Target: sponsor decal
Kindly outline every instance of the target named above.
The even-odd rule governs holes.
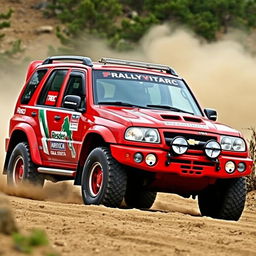
[[[57,100],[58,94],[58,92],[56,91],[49,91],[45,102],[46,105],[55,106]]]
[[[50,155],[48,154],[59,156],[66,156],[66,147],[65,142],[61,141],[62,142],[56,141],[51,141],[50,144],[51,151],[49,153],[47,142],[50,138],[49,134],[49,130],[47,120],[47,113],[45,109],[40,109],[39,112],[39,123],[40,129],[42,136],[42,141],[43,151],[44,153]],[[74,129],[78,129],[78,124],[79,118],[78,120],[76,116],[72,117],[76,120],[75,126],[70,124],[69,118],[67,115],[64,119],[61,129],[61,131],[51,131],[51,138],[55,139],[56,140],[67,140],[68,149],[71,151],[71,157],[74,158],[76,157],[76,152],[72,141],[73,137],[73,132],[70,128],[70,125]],[[77,128],[76,126],[77,123]]]
[[[17,113],[20,114],[25,115],[26,114],[26,110],[27,109],[23,108],[18,107],[17,109]]]
[[[68,116],[64,118],[64,121],[62,125],[62,131],[66,133],[66,137],[68,140],[68,147],[71,152],[72,159],[73,158],[77,157],[76,156],[76,152],[74,146],[72,142],[73,132],[74,131],[70,130],[70,123],[69,118]]]
[[[60,156],[66,156],[66,152],[64,151],[52,151],[51,149],[50,153],[51,155]]]
[[[70,122],[70,130],[73,131],[78,131],[80,116],[79,114],[72,114]]]
[[[49,132],[47,120],[46,115],[46,110],[44,109],[40,109],[39,112],[39,125],[42,137],[41,142],[42,140],[43,152],[48,155],[49,155],[49,151],[47,143],[47,139],[49,138]]]
[[[78,123],[70,123],[70,130],[73,131],[78,131]]]
[[[62,131],[52,131],[51,133],[51,137],[55,139],[64,140],[66,139],[67,133]]]
[[[209,129],[208,126],[204,125],[197,124],[191,123],[175,122],[165,122],[166,125],[174,126],[178,126],[192,128],[208,129]]]
[[[65,143],[64,142],[52,141],[50,142],[51,148],[52,150],[56,150],[65,151],[66,150]]]
[[[72,114],[71,118],[71,122],[77,120],[81,119],[80,118],[80,114]]]
[[[179,86],[179,80],[171,78],[158,76],[143,74],[137,73],[119,72],[105,72],[107,71],[102,72],[102,78],[120,79],[133,80],[149,82],[158,83],[168,84],[170,85]]]
[[[198,132],[198,134],[203,135],[207,135],[207,132]]]

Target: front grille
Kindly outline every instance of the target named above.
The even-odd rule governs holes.
[[[182,136],[183,137],[187,140],[193,139],[191,140],[199,141],[199,144],[193,145],[189,145],[189,149],[196,150],[203,150],[204,143],[210,140],[217,140],[217,137],[213,136],[209,136],[193,134],[183,133],[182,133],[164,132],[164,134],[165,140],[167,145],[170,146],[170,143],[172,139],[178,136]]]

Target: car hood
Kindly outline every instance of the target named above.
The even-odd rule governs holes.
[[[134,126],[151,127],[163,129],[178,129],[199,131],[203,132],[212,133],[235,136],[241,136],[241,133],[234,129],[230,127],[217,122],[214,122],[204,117],[200,116],[196,116],[189,114],[185,113],[153,109],[131,108],[112,106],[99,106],[97,110],[99,117],[120,123],[126,126]]]

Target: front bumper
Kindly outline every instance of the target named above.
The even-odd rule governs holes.
[[[186,154],[179,156],[171,156],[169,165],[166,164],[168,151],[164,150],[155,148],[146,148],[122,145],[117,145],[113,144],[110,148],[113,157],[119,162],[124,165],[143,170],[151,172],[160,173],[170,173],[193,178],[199,177],[224,178],[232,178],[246,176],[250,174],[252,168],[253,162],[250,158],[230,156],[220,155],[218,158],[218,162],[209,160],[205,155],[199,154],[194,154],[188,151]],[[151,153],[155,154],[157,158],[157,163],[153,166],[149,166],[143,161],[140,163],[136,163],[134,160],[134,154],[138,152],[143,153],[144,159],[147,154]],[[236,169],[231,175],[225,171],[225,165],[227,161],[233,161],[237,167],[238,163],[242,162],[245,163],[246,167],[245,171],[241,173]]]

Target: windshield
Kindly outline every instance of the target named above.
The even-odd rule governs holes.
[[[190,113],[196,115],[202,115],[200,110],[196,102],[185,84],[181,79],[177,79],[167,75],[165,76],[160,76],[151,74],[128,72],[94,70],[94,100],[95,104],[104,105],[115,105],[157,109],[162,109],[174,111]]]

